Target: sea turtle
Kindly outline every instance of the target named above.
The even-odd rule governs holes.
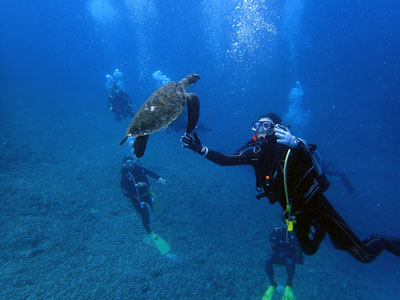
[[[190,74],[178,82],[173,81],[166,84],[156,90],[144,103],[133,117],[126,131],[126,136],[120,143],[121,146],[128,137],[136,137],[133,146],[135,155],[139,158],[143,156],[145,151],[149,135],[162,129],[177,119],[184,109],[187,104],[188,112],[188,120],[186,129],[186,133],[190,133],[195,129],[199,116],[199,110],[200,106],[198,96],[192,93],[186,93],[186,90],[200,79],[199,74]]]

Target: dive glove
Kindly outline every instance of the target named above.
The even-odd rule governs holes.
[[[198,137],[197,133],[193,133],[193,136],[190,135],[185,133],[185,135],[181,137],[182,146],[189,149],[193,150],[196,153],[200,155],[207,155],[208,151],[208,148],[205,146],[203,146],[199,138]]]
[[[160,177],[159,179],[158,177],[158,182],[159,182],[163,185],[167,184],[166,183],[166,180],[164,178]]]
[[[299,140],[293,135],[290,132],[286,127],[278,125],[276,125],[274,129],[275,133],[275,135],[277,138],[277,142],[281,144],[285,145],[291,148],[295,148],[298,146],[299,142]]]

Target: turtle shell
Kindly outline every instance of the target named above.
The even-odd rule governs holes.
[[[127,136],[139,136],[151,134],[160,130],[174,121],[182,112],[186,104],[186,94],[181,85],[177,82],[170,82],[156,90],[143,104],[133,118],[126,132]]]

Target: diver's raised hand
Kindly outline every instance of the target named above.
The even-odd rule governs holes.
[[[297,138],[293,135],[290,132],[287,128],[278,124],[274,127],[275,135],[277,138],[277,142],[281,144],[285,145],[291,148],[296,148],[299,142]]]
[[[204,155],[208,153],[208,148],[205,146],[203,146],[199,138],[198,137],[197,133],[193,133],[193,136],[190,135],[185,133],[185,135],[181,137],[182,146],[185,148],[191,149],[192,150],[196,153],[200,155]]]

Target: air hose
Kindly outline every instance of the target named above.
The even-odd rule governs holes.
[[[291,218],[291,204],[289,200],[287,184],[287,164],[291,151],[291,149],[289,148],[286,155],[284,163],[283,176],[284,182],[284,186],[286,202],[286,209],[284,213],[285,218],[288,232],[293,230],[293,221]]]

